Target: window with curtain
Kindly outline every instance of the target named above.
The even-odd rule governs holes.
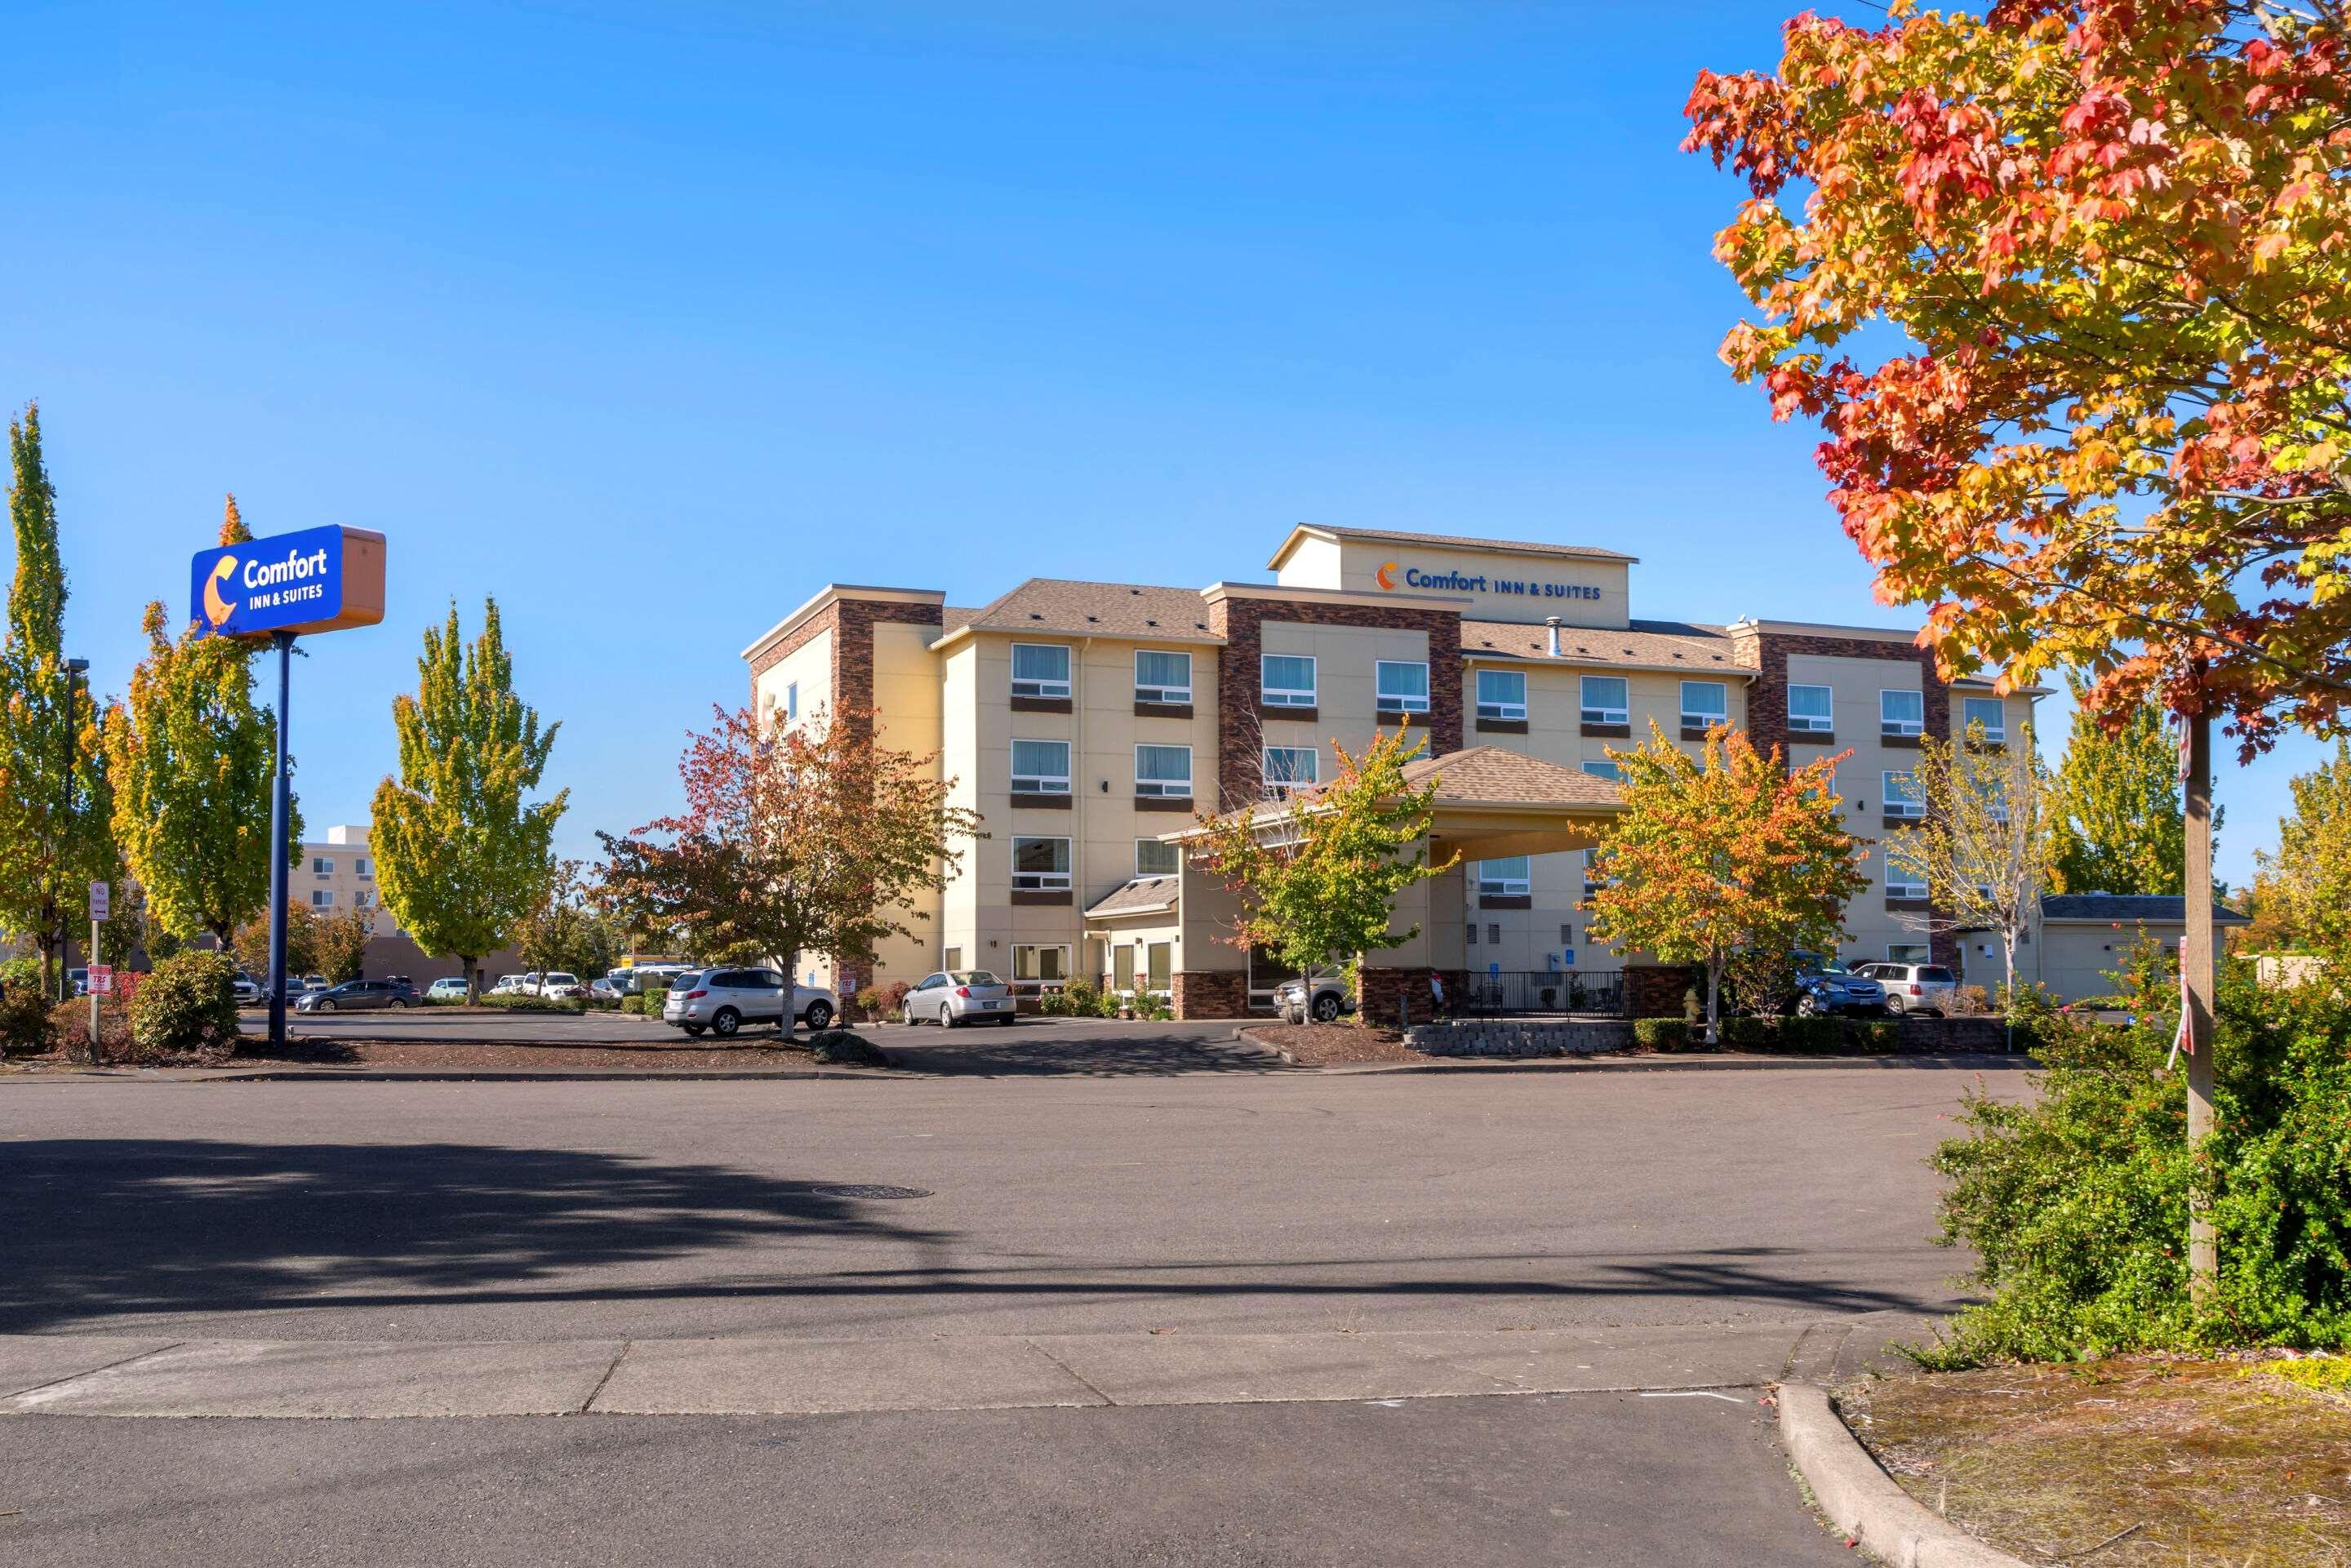
[[[1522,855],[1479,862],[1477,868],[1478,891],[1481,896],[1515,896],[1527,894],[1531,887],[1531,857]]]
[[[1137,839],[1136,843],[1135,874],[1139,877],[1148,876],[1173,875],[1178,873],[1180,852],[1177,846],[1162,842],[1155,839]]]
[[[1477,716],[1502,720],[1525,720],[1528,716],[1526,674],[1522,670],[1480,669],[1477,673]]]
[[[1016,891],[1058,891],[1071,888],[1071,841],[1065,837],[1015,837],[1012,841],[1013,886]]]
[[[1963,737],[1972,737],[1975,727],[1981,725],[1981,740],[1987,744],[2005,744],[2005,706],[2000,698],[1970,697],[1963,700],[1962,728]]]
[[[1261,656],[1261,699],[1267,706],[1311,707],[1316,706],[1316,659],[1306,655],[1266,654]]]
[[[1010,788],[1014,793],[1066,794],[1071,790],[1070,762],[1070,745],[1067,741],[1015,739],[1010,743],[1011,767]]]
[[[1067,645],[1013,644],[1011,692],[1014,696],[1068,698],[1071,694],[1070,650]]]
[[[1924,725],[1923,693],[1916,690],[1888,689],[1881,691],[1881,727],[1883,735],[1896,737],[1916,737],[1923,734]]]
[[[1429,708],[1429,669],[1426,663],[1375,661],[1376,707],[1384,713],[1426,713]]]
[[[1144,703],[1187,704],[1192,700],[1192,658],[1188,653],[1144,650],[1135,654],[1134,699]]]
[[[1680,684],[1681,723],[1684,727],[1699,728],[1726,724],[1728,719],[1727,687],[1723,683],[1685,681]]]
[[[1882,773],[1882,783],[1884,815],[1891,817],[1925,818],[1925,802],[1912,772],[1888,770]]]
[[[1191,747],[1145,744],[1135,747],[1135,792],[1138,797],[1188,798],[1192,793],[1192,750]]]
[[[1581,677],[1581,716],[1583,723],[1600,725],[1625,725],[1629,721],[1627,682],[1622,677],[1587,676]]]
[[[1267,747],[1264,753],[1264,779],[1270,793],[1282,796],[1317,784],[1318,752],[1312,747]]]

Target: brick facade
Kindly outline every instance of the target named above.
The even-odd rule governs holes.
[[[1172,976],[1172,1008],[1177,1019],[1240,1019],[1249,1016],[1247,973],[1237,970],[1178,971]]]
[[[1741,624],[1731,629],[1738,661],[1758,670],[1748,692],[1747,728],[1751,742],[1761,751],[1776,747],[1793,763],[1787,717],[1788,665],[1791,654],[1914,663],[1920,670],[1925,734],[1937,737],[1951,735],[1949,687],[1938,672],[1932,651],[1907,643],[1877,639],[1776,632]],[[1959,961],[1957,935],[1947,928],[1930,927],[1925,934],[1933,962],[1953,967]],[[1844,737],[1846,747],[1862,737]]]
[[[1358,1021],[1368,1027],[1398,1027],[1405,1021],[1430,1022],[1437,1009],[1429,984],[1432,969],[1426,966],[1379,967],[1365,965],[1359,969]],[[1433,971],[1443,980],[1447,999],[1446,1013],[1450,1016],[1466,992],[1467,977],[1465,970],[1448,969]]]
[[[862,731],[869,729],[874,706],[874,626],[884,622],[941,627],[944,612],[938,604],[836,597],[783,636],[758,651],[749,661],[752,702],[756,705],[758,682],[767,671],[828,632],[833,634],[831,653],[831,713],[837,720]],[[844,1005],[872,978],[871,963],[844,961],[835,955],[835,989]]]
[[[1209,605],[1208,630],[1225,640],[1218,664],[1218,810],[1237,810],[1259,800],[1264,793],[1259,719],[1261,628],[1264,622],[1425,632],[1428,644],[1430,710],[1426,716],[1429,756],[1442,756],[1462,749],[1464,674],[1458,612],[1227,597]],[[1277,709],[1266,716],[1294,718],[1306,716],[1301,709]]]
[[[1703,1002],[1705,985],[1704,969],[1692,966],[1645,964],[1627,964],[1625,968],[1625,994],[1627,1015],[1635,1019],[1654,1018],[1683,1018],[1686,1013],[1686,998],[1694,986]]]

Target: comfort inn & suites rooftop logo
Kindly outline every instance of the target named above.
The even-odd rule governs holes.
[[[384,547],[381,534],[329,526],[196,552],[192,560],[193,615],[206,631],[224,635],[302,634],[378,622],[381,619]]]
[[[1394,577],[1398,564],[1392,560],[1384,563],[1374,573],[1375,581],[1383,591],[1394,591],[1396,585]]]

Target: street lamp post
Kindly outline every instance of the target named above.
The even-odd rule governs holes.
[[[76,727],[74,717],[76,680],[85,676],[89,665],[86,659],[65,660],[66,684],[64,709],[65,722],[65,766],[63,784],[63,808],[56,848],[60,862],[67,858],[73,826]],[[61,897],[57,907],[58,966],[57,999],[61,1002],[71,999],[67,960],[70,933],[70,920],[66,903]]]

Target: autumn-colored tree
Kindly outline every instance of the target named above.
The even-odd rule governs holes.
[[[2179,784],[2178,741],[2166,731],[2161,711],[2152,702],[2137,703],[2112,727],[2084,705],[2087,682],[2068,674],[2077,702],[2065,751],[2059,764],[2050,810],[2052,880],[2055,892],[2179,895],[2184,890],[2185,817]]]
[[[715,728],[692,737],[679,765],[686,808],[623,836],[599,833],[607,856],[600,894],[607,907],[632,929],[679,933],[698,958],[715,963],[795,963],[802,953],[829,955],[841,966],[866,965],[883,937],[914,935],[921,891],[942,891],[961,863],[965,842],[978,836],[978,815],[951,803],[954,779],[936,777],[935,758],[879,745],[871,711],[815,712],[789,727],[765,727],[754,710],[715,710]]]
[[[112,794],[99,709],[84,681],[68,669],[62,647],[64,609],[69,595],[60,554],[55,488],[46,470],[37,406],[10,424],[13,473],[9,506],[15,549],[15,572],[7,601],[5,641],[0,641],[0,929],[34,938],[40,955],[43,990],[50,990],[68,921],[78,922],[89,881],[119,881],[120,862],[112,830]]]
[[[1834,767],[1848,752],[1789,771],[1777,747],[1767,757],[1755,751],[1744,731],[1715,727],[1695,758],[1664,736],[1652,721],[1650,740],[1635,749],[1607,753],[1617,764],[1624,808],[1590,859],[1595,890],[1586,901],[1593,945],[1643,950],[1667,963],[1705,966],[1707,1040],[1719,1042],[1721,978],[1737,954],[1834,953],[1845,903],[1867,883],[1858,866],[1865,850],[1841,825]]]
[[[1405,772],[1425,748],[1422,740],[1406,743],[1402,725],[1395,732],[1380,731],[1358,756],[1332,741],[1337,768],[1330,783],[1291,795],[1286,801],[1201,817],[1191,852],[1239,896],[1240,911],[1228,942],[1244,948],[1263,947],[1301,973],[1334,964],[1357,965],[1364,954],[1410,942],[1420,926],[1393,929],[1397,897],[1407,888],[1448,870],[1459,857],[1432,863],[1427,839],[1438,780],[1412,783]]]
[[[340,907],[330,912],[316,915],[310,924],[311,957],[317,972],[335,985],[363,977],[367,947],[374,933],[374,911],[357,907]]]
[[[1890,833],[1883,845],[1886,862],[1928,886],[1930,911],[1909,918],[1928,932],[1991,931],[2001,942],[2006,996],[2015,997],[2015,951],[2033,926],[2040,897],[2048,886],[2052,843],[2048,782],[2028,725],[2017,745],[1987,747],[1982,725],[1976,724],[1958,746],[1931,736],[1923,739],[1912,770],[1917,797],[1924,806],[1925,820]]]
[[[425,953],[461,958],[471,1002],[477,997],[479,958],[500,948],[542,894],[554,826],[568,804],[568,789],[536,803],[524,798],[539,785],[559,724],[541,729],[538,713],[516,695],[496,601],[489,600],[481,633],[467,646],[454,601],[443,630],[425,630],[418,693],[393,699],[400,776],[382,779],[373,799],[371,839],[383,904]]]
[[[2256,909],[2266,915],[2274,905],[2276,925],[2297,944],[2327,955],[2338,965],[2351,968],[2351,742],[2338,740],[2334,757],[2321,767],[2291,781],[2294,814],[2281,820],[2279,845],[2274,854],[2256,852]]]
[[[287,909],[286,957],[287,974],[290,981],[313,973],[320,973],[319,921],[308,904],[296,902]],[[236,928],[228,946],[241,970],[266,984],[270,972],[270,923],[265,912]]]
[[[550,863],[538,901],[516,927],[515,946],[527,969],[544,974],[559,971],[586,975],[590,971],[596,946],[597,918],[581,879],[582,862],[576,859],[557,859]]]
[[[1746,176],[1752,194],[1715,246],[1761,314],[1732,328],[1722,349],[1736,375],[1765,383],[1775,415],[1818,418],[1830,499],[1876,574],[1883,601],[1931,604],[1925,633],[1946,674],[1996,668],[2005,690],[2058,666],[2090,672],[2086,706],[2112,722],[2151,695],[2189,724],[2185,867],[2189,1131],[2199,1140],[2212,1124],[2210,722],[2225,717],[2250,756],[2286,724],[2335,728],[2351,695],[2351,142],[2346,18],[2334,0],[2306,7],[2249,0],[1999,0],[1985,17],[1895,2],[1887,26],[1865,29],[1808,13],[1790,21],[1777,74],[1700,75],[1688,102],[1688,142]],[[2191,1204],[2192,1276],[2207,1290],[2216,1270],[2208,1193]],[[1855,359],[1855,335],[1876,325],[1909,340],[1873,363]]]
[[[251,665],[256,645],[183,626],[173,640],[174,619],[159,601],[148,604],[143,621],[150,653],[132,673],[127,702],[115,704],[106,727],[114,790],[114,830],[131,873],[144,889],[150,926],[186,942],[204,933],[225,947],[237,928],[267,905],[271,876],[270,825],[275,721],[271,709],[255,705]],[[230,496],[219,538],[222,546],[251,538]],[[301,825],[298,809],[290,818],[284,852],[290,863],[299,856]]]

